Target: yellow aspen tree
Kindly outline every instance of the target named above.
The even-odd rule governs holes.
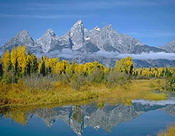
[[[55,70],[56,65],[59,61],[59,59],[57,58],[51,58],[49,61],[49,67],[51,71],[50,71],[53,75]]]
[[[61,73],[66,73],[66,68],[68,67],[69,63],[68,61],[64,60],[63,59],[61,63],[62,63],[63,72]]]
[[[39,59],[38,66],[38,70],[39,74],[41,70],[41,66],[43,61],[42,59]]]
[[[132,74],[133,68],[133,63],[132,58],[128,56],[125,60],[125,65],[126,73],[128,74]]]
[[[128,74],[132,74],[133,70],[133,62],[131,57],[127,57],[122,59],[121,59],[117,61],[116,62],[116,68],[115,66],[116,70],[116,71],[120,72],[124,72]]]
[[[79,74],[83,73],[85,68],[84,69],[85,65],[83,64],[79,64],[75,66],[75,73],[79,73]]]
[[[68,62],[64,60],[60,62],[58,62],[56,63],[55,70],[54,70],[56,74],[59,74],[67,72],[66,71],[66,67],[68,64]]]
[[[17,49],[17,54],[18,58],[17,56],[18,66],[21,74],[24,75],[26,71],[27,62],[26,47],[27,46],[18,46]]]
[[[12,68],[15,73],[19,72],[17,71],[18,69],[17,54],[17,49],[15,48],[13,48],[11,52],[11,58]]]
[[[57,74],[61,74],[61,62],[57,62],[55,68],[54,69],[54,73]]]
[[[73,71],[71,64],[69,62],[66,66],[66,68],[65,72],[70,75],[72,74],[72,69]]]
[[[97,62],[96,64],[96,62],[92,63],[94,62],[88,62],[90,63],[86,63],[84,67],[84,72],[88,74],[90,74],[95,71],[96,67]]]
[[[78,64],[77,63],[73,61],[71,65],[70,63],[70,72],[69,70],[70,74],[74,74],[75,73],[75,69]]]
[[[7,50],[2,57],[3,67],[4,72],[6,72],[10,70],[11,68],[11,55],[9,51],[10,50]]]

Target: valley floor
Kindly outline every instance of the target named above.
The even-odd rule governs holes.
[[[64,105],[72,103],[77,103],[83,101],[89,101],[91,100],[96,101],[100,103],[106,102],[111,103],[119,103],[130,104],[132,99],[137,99],[160,100],[165,99],[169,96],[163,91],[161,91],[162,89],[165,85],[165,80],[151,79],[149,80],[132,80],[129,82],[123,85],[118,85],[112,86],[101,83],[99,84],[87,84],[82,86],[79,90],[75,90],[73,89],[69,86],[63,83],[59,82],[55,82],[52,87],[48,90],[40,90],[36,88],[31,88],[22,83],[8,84],[0,84],[0,107],[4,107],[8,106],[12,107],[17,106],[42,105],[53,104],[62,104]],[[159,90],[162,92],[156,91],[154,90]]]

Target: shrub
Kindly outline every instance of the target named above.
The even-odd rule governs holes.
[[[16,83],[17,82],[17,78],[15,74],[13,73],[15,72],[9,71],[7,73],[6,71],[3,75],[2,82],[6,84],[12,83]]]
[[[63,73],[60,75],[55,76],[59,79],[58,80],[66,84],[68,84],[72,81],[70,81],[71,76],[70,75],[66,73]]]
[[[36,75],[32,75],[25,78],[25,85],[26,85],[30,88],[36,90],[42,90],[46,91],[52,89],[53,85],[54,85],[54,81],[56,81],[56,78],[52,76],[46,76]]]
[[[169,91],[175,91],[175,74],[174,74],[170,77],[168,77],[167,82],[166,90],[167,89]]]
[[[106,79],[109,86],[112,86],[125,84],[129,82],[129,78],[130,78],[128,74],[123,73],[114,71],[109,71],[111,72],[107,73]]]
[[[95,71],[87,76],[87,81],[89,82],[93,82],[100,83],[104,81],[104,72],[100,71],[102,70],[96,69]]]
[[[86,80],[86,77],[84,75],[80,74],[74,74],[74,75],[70,83],[70,85],[73,89],[78,90],[79,90],[81,86],[85,84]]]

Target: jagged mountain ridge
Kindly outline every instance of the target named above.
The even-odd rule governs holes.
[[[48,53],[52,51],[59,50],[59,51],[65,48],[68,48],[74,51],[86,52],[90,52],[92,53],[101,50],[110,52],[111,51],[122,53],[137,53],[153,51],[156,52],[165,51],[165,50],[154,47],[148,46],[142,43],[138,40],[134,38],[124,34],[121,34],[114,30],[111,25],[106,26],[102,28],[95,27],[94,29],[90,30],[86,29],[82,21],[78,20],[65,35],[61,36],[57,36],[53,30],[52,29],[48,29],[43,35],[43,36],[35,41],[33,39],[30,35],[26,30],[19,32],[17,36],[11,39],[7,42],[1,48],[1,50],[11,49],[13,47],[19,45],[25,45],[28,47],[30,47],[29,50],[33,47],[39,47],[43,53]]]
[[[139,54],[145,52],[168,52],[170,51],[164,48],[159,48],[146,45],[138,40],[125,34],[121,34],[113,29],[111,25],[108,25],[102,28],[96,27],[91,30],[85,29],[83,22],[79,19],[71,28],[67,33],[62,36],[57,36],[52,29],[48,29],[38,40],[34,40],[26,30],[21,31],[16,36],[5,43],[0,49],[0,54],[3,54],[7,49],[10,50],[14,47],[20,45],[26,45],[28,51],[33,53],[38,56],[42,56],[44,55],[50,57],[61,57],[62,59],[66,59],[70,61],[75,61],[79,63],[83,63],[91,61],[97,60],[108,66],[114,66],[114,58],[108,58],[91,55],[88,54],[93,54],[100,51],[109,52],[123,53],[132,54]],[[157,64],[160,60],[159,61],[155,60],[156,62],[156,66],[153,61],[153,63],[148,63],[142,60],[138,61],[135,61],[135,65],[140,67],[161,66],[174,66],[175,64],[170,60],[164,60],[164,63]],[[71,54],[73,51],[73,57],[67,57],[67,55]],[[64,50],[69,51],[64,53]]]

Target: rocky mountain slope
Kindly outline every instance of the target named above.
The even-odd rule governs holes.
[[[4,53],[7,49],[10,50],[14,47],[20,45],[26,45],[29,52],[36,54],[38,56],[42,56],[44,55],[50,57],[59,57],[62,59],[66,59],[70,61],[75,61],[79,63],[85,63],[85,62],[97,60],[108,66],[113,66],[115,61],[113,57],[97,56],[94,54],[101,52],[115,53],[122,54],[139,54],[145,52],[173,52],[174,46],[173,42],[166,46],[161,48],[154,47],[146,45],[138,40],[132,37],[125,34],[122,34],[114,30],[110,24],[102,28],[96,27],[91,30],[85,29],[83,22],[79,19],[70,29],[67,33],[62,36],[57,36],[52,29],[48,29],[38,40],[34,40],[26,30],[20,32],[13,38],[8,41],[2,46],[0,48],[0,55]],[[151,64],[144,61],[152,62],[149,60],[135,61],[137,66],[147,66],[152,66],[154,62]],[[163,66],[172,66],[172,60],[164,60]],[[161,64],[156,64],[162,60],[157,61],[155,66],[162,66]],[[147,65],[144,64],[147,63]],[[111,56],[113,55],[108,55]]]
[[[31,49],[33,47],[40,47],[43,53],[47,53],[58,50],[60,51],[63,49],[68,48],[72,50],[73,51],[86,52],[90,52],[92,53],[101,50],[109,52],[111,51],[115,52],[124,53],[138,53],[154,51],[155,52],[165,51],[165,50],[145,45],[138,40],[134,38],[124,34],[121,34],[114,30],[111,25],[106,26],[102,28],[95,27],[94,29],[90,30],[86,29],[84,26],[83,22],[80,20],[76,22],[66,34],[60,37],[56,35],[52,29],[48,29],[43,35],[43,36],[35,41],[31,38],[30,34],[25,30],[22,31],[15,37],[6,42],[4,46],[1,47],[1,50],[11,49],[13,47],[19,45],[25,45]]]
[[[171,41],[173,42],[170,42],[163,46],[161,48],[167,51],[167,52],[174,53],[175,53],[175,41]]]

